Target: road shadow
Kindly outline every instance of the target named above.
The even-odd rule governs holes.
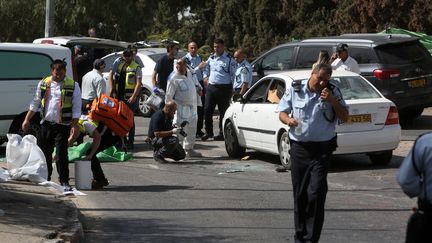
[[[228,239],[219,235],[210,234],[203,231],[203,228],[199,227],[192,227],[189,225],[181,223],[177,224],[173,223],[172,220],[165,220],[157,218],[126,218],[128,217],[109,218],[93,217],[86,215],[82,220],[86,242],[171,242],[195,242],[199,243],[204,242],[223,242]]]

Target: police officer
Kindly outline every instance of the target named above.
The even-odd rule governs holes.
[[[416,213],[412,215],[408,223],[405,242],[409,243],[414,242],[432,242],[432,234],[430,226],[432,225],[432,133],[428,133],[420,136],[416,141],[413,147],[403,161],[396,179],[405,193],[410,197],[417,197],[418,208]]]
[[[333,70],[329,64],[318,64],[313,70],[309,79],[305,80],[294,81],[291,89],[288,89],[279,104],[279,119],[290,127],[289,136],[291,148],[290,153],[292,163],[291,170],[294,199],[294,210],[295,238],[296,242],[318,242],[324,220],[324,207],[327,190],[327,176],[329,159],[336,147],[336,135],[335,128],[338,121],[347,121],[348,111],[339,89],[329,81]]]
[[[238,49],[234,54],[234,58],[237,64],[237,67],[234,80],[233,87],[234,94],[238,94],[242,95],[251,87],[252,83],[252,68],[250,64],[245,58],[244,52],[243,49]]]
[[[205,63],[200,64],[200,67],[205,69],[203,73],[204,80],[204,84],[207,88],[205,102],[205,126],[206,134],[200,138],[204,141],[214,136],[213,129],[213,115],[216,105],[218,106],[219,114],[219,135],[215,136],[213,140],[223,140],[222,125],[222,120],[226,110],[229,106],[232,94],[232,88],[236,67],[235,61],[231,57],[225,50],[223,39],[215,39],[213,44],[214,52]]]
[[[59,158],[56,162],[59,176],[59,181],[66,191],[70,191],[69,179],[68,154],[67,150],[68,144],[68,138],[71,130],[77,130],[77,121],[81,114],[81,91],[77,82],[66,76],[66,63],[61,60],[55,60],[51,65],[51,75],[40,81],[37,87],[35,96],[30,105],[29,110],[22,125],[22,131],[27,132],[30,126],[30,121],[35,114],[40,110],[42,115],[42,119],[41,130],[38,139],[38,145],[45,155],[48,169],[48,176],[47,180],[50,181],[52,173],[52,157],[54,146],[58,149]]]
[[[123,53],[123,57],[118,65],[113,65],[113,68],[110,72],[109,76],[110,88],[109,92],[111,97],[115,97],[119,100],[124,100],[129,107],[134,113],[138,108],[139,96],[141,89],[141,85],[142,75],[141,68],[138,63],[134,61],[134,57],[132,49],[126,49]],[[129,132],[127,145],[129,149],[133,149],[134,145],[135,127],[135,122],[133,126]]]
[[[196,136],[197,138],[201,138],[204,134],[202,130],[204,123],[204,117],[205,95],[205,90],[203,80],[203,75],[202,71],[199,66],[203,61],[202,60],[202,59],[197,52],[198,52],[198,48],[196,43],[192,41],[188,45],[188,52],[184,57],[187,61],[189,66],[194,69],[194,72],[198,81],[203,88],[201,98],[201,105],[198,105],[197,110],[198,117],[197,122]]]

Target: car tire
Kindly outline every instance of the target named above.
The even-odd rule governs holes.
[[[139,101],[139,114],[142,116],[147,117],[151,117],[154,111],[147,105],[145,103],[150,96],[152,94],[148,90],[143,88],[143,89],[140,96]]]
[[[29,134],[33,135],[37,138],[39,137],[40,129],[40,117],[39,113],[36,113],[33,117],[30,122],[30,127],[28,131],[25,135]],[[22,131],[22,124],[25,118],[25,114],[18,117],[18,118],[13,121],[9,129],[8,133],[14,134],[18,134],[22,136],[24,135]]]
[[[374,165],[387,165],[391,162],[392,156],[392,150],[388,150],[388,151],[377,152],[368,154],[369,157],[371,161]]]
[[[402,123],[408,123],[420,117],[424,110],[424,108],[409,108],[411,109],[406,109],[401,111],[400,114],[400,118]]]
[[[288,133],[287,131],[284,131],[280,137],[279,139],[278,148],[280,161],[283,166],[290,170],[291,168],[291,161],[289,152],[290,148]]]
[[[225,147],[228,155],[233,158],[239,158],[245,155],[245,148],[241,147],[238,141],[236,131],[232,122],[229,122],[225,125],[224,130],[224,135]]]

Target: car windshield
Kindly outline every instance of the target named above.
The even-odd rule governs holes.
[[[351,77],[332,77],[332,82],[337,84],[340,89],[343,96],[344,100],[354,100],[363,99],[382,98],[381,94],[376,91],[369,83],[362,78],[357,76],[353,76]]]
[[[430,54],[419,42],[415,41],[415,42],[392,44],[384,45],[376,47],[377,54],[382,62],[388,64],[405,64],[419,61],[425,59],[429,57],[430,59]]]

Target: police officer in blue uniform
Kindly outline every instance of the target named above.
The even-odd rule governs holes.
[[[348,117],[348,110],[338,87],[329,81],[333,70],[329,64],[318,64],[313,70],[309,79],[294,81],[281,100],[278,108],[280,112],[279,117],[282,122],[290,127],[289,133],[290,145],[291,172],[292,178],[294,201],[295,242],[318,242],[324,221],[324,206],[328,188],[327,183],[328,164],[330,157],[337,146],[335,127],[338,122],[345,122]]]
[[[250,64],[245,58],[244,52],[243,49],[238,49],[234,54],[234,60],[236,61],[237,65],[233,87],[234,94],[238,94],[242,95],[251,87],[253,78],[252,75],[252,68]]]
[[[232,94],[232,88],[236,67],[236,63],[226,51],[225,53],[224,41],[221,39],[215,39],[213,45],[215,53],[210,56],[206,63],[202,63],[199,67],[204,68],[203,74],[204,80],[204,84],[207,88],[205,102],[205,126],[206,134],[200,138],[204,141],[213,136],[213,121],[212,117],[217,104],[219,113],[219,135],[214,136],[214,140],[223,140],[222,127],[222,122],[226,109],[229,107]]]
[[[404,192],[410,197],[417,197],[418,210],[410,217],[408,222],[405,243],[420,242],[432,242],[432,233],[431,229],[432,221],[432,133],[426,133],[417,138],[411,150],[405,158],[400,167],[399,173],[397,175],[397,180]]]
[[[205,95],[205,91],[203,77],[203,71],[201,70],[199,65],[203,62],[202,59],[198,53],[198,48],[196,43],[192,41],[188,44],[188,52],[184,57],[190,67],[193,68],[195,74],[198,81],[203,89],[202,91],[201,100],[201,106],[197,107],[198,116],[197,123],[196,137],[201,138],[204,134],[202,130],[204,123],[204,117]]]

